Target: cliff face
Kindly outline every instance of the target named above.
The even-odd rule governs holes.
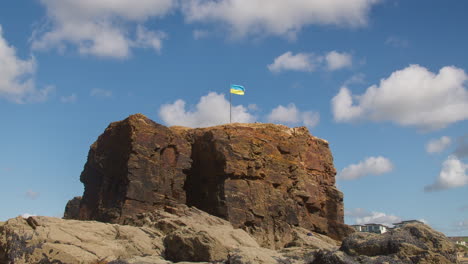
[[[292,128],[270,124],[232,124],[200,129],[190,129],[178,127],[168,128],[155,123],[142,115],[138,114],[119,122],[112,123],[91,147],[81,179],[85,186],[85,191],[77,213],[72,214],[83,220],[95,220],[114,223],[135,223],[141,213],[182,204],[196,207],[213,215],[226,219],[236,227],[242,228],[250,233],[264,246],[280,248],[294,239],[292,228],[301,227],[339,239],[352,232],[343,222],[343,195],[335,186],[333,159],[326,141],[311,136],[306,128]]]
[[[191,163],[190,157],[191,145],[181,134],[175,133],[166,127],[155,123],[142,115],[133,115],[123,121],[112,123],[91,147],[88,155],[88,159],[80,178],[86,188],[79,209],[79,219],[116,223],[123,223],[127,218],[152,209],[173,203],[186,203],[186,197],[185,190],[183,189],[186,178],[185,170],[190,169]]]

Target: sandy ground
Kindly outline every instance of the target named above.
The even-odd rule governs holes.
[[[466,258],[458,258],[458,260],[460,263],[461,264],[468,264],[468,258],[464,257]]]

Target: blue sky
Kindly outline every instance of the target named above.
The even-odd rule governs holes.
[[[0,174],[2,182],[0,221],[23,214],[62,216],[66,201],[84,192],[79,179],[90,146],[110,122],[121,120],[134,113],[143,113],[153,120],[168,125],[207,126],[229,122],[228,92],[231,82],[246,86],[246,96],[233,96],[234,121],[243,122],[269,122],[295,126],[307,125],[312,134],[329,141],[338,173],[337,184],[345,196],[346,224],[371,222],[390,223],[401,220],[420,219],[448,235],[468,235],[468,52],[467,18],[468,2],[460,0],[412,0],[330,0],[326,1],[236,0],[159,0],[129,1],[17,0],[0,3],[0,114],[2,122],[0,141]]]

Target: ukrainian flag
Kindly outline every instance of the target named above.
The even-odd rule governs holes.
[[[230,89],[230,93],[240,95],[244,95],[245,93],[245,88],[243,86],[239,85],[231,85]]]

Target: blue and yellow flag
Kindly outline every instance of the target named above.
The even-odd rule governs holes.
[[[245,88],[243,86],[239,85],[231,85],[230,89],[230,93],[236,94],[239,95],[244,95],[245,93]]]

